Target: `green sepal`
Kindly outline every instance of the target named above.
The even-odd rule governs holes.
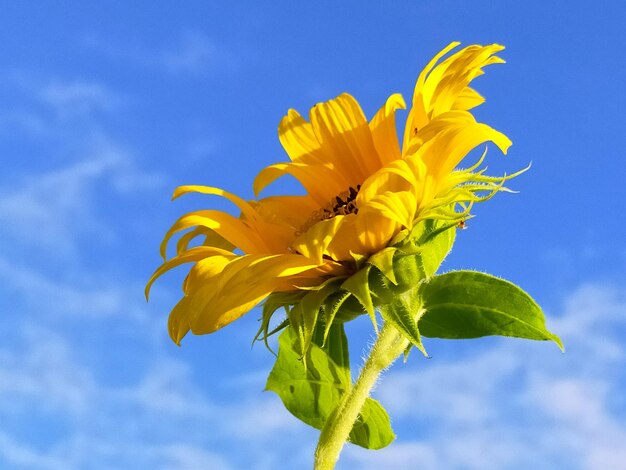
[[[390,247],[385,248],[371,256],[367,261],[374,266],[383,274],[395,285],[397,285],[397,282],[394,270],[394,256],[398,248],[390,246]]]
[[[312,343],[306,353],[307,368],[299,356],[299,337],[290,326],[279,336],[279,350],[277,360],[267,380],[266,389],[276,392],[289,412],[305,423],[317,429],[321,429],[342,398],[352,388],[347,341],[342,323],[331,325],[324,347],[321,347],[323,334],[320,328],[316,329]],[[369,449],[378,449],[386,446],[395,439],[387,413],[376,400],[368,398],[349,436],[350,442]]]
[[[506,336],[538,340],[553,340],[563,351],[563,345],[559,337],[547,330],[542,310],[534,300],[519,287],[509,282],[487,274],[473,271],[455,271],[431,278],[421,285],[419,289],[424,311],[418,323],[421,334],[428,337],[455,339],[465,339],[493,335]]]
[[[265,301],[263,305],[261,321],[260,327],[253,340],[253,342],[262,340],[269,351],[275,354],[269,345],[268,338],[285,327],[289,324],[288,320],[282,321],[277,327],[270,331],[270,326],[271,320],[274,314],[279,308],[284,308],[287,313],[291,306],[299,302],[306,293],[298,291],[299,292],[280,292],[272,293]]]
[[[378,328],[376,320],[374,303],[373,302],[369,284],[369,274],[371,265],[368,264],[360,270],[345,280],[341,286],[342,289],[351,293],[362,305],[370,317],[375,330],[378,331]]]
[[[326,342],[330,329],[334,322],[338,312],[351,295],[348,291],[340,291],[333,294],[327,298],[322,309],[324,316],[324,324],[325,322],[324,332],[321,345],[324,346]]]
[[[411,344],[416,347],[427,357],[429,357],[422,343],[421,336],[416,319],[421,311],[421,307],[418,288],[414,288],[395,296],[389,303],[379,307],[381,314],[386,322],[394,325]],[[405,350],[405,357],[408,356],[408,350]]]
[[[396,245],[397,251],[394,261],[394,270],[397,283],[400,287],[409,288],[417,285],[421,280],[433,276],[453,246],[455,238],[457,222],[452,222],[429,219],[420,222],[412,229],[409,235]]]
[[[288,312],[289,323],[293,331],[297,332],[300,342],[300,357],[304,359],[304,364],[306,367],[306,352],[310,346],[314,331],[318,323],[319,313],[321,308],[327,297],[336,291],[341,280],[332,280],[334,281],[324,283],[318,290],[313,290],[306,293],[297,304],[294,305]]]

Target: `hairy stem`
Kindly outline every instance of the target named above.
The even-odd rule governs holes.
[[[340,453],[364,404],[377,380],[381,372],[392,364],[408,345],[408,341],[402,337],[396,328],[386,323],[382,328],[375,342],[354,386],[345,396],[325,424],[320,436],[315,454],[315,470],[332,470],[337,462]]]

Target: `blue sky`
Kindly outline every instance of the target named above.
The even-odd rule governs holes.
[[[277,122],[291,106],[305,113],[311,105],[348,90],[360,101],[369,117],[394,91],[409,97],[417,74],[433,54],[455,39],[467,43],[503,43],[506,65],[492,66],[474,85],[488,99],[476,116],[510,136],[514,144],[506,158],[492,148],[487,157],[490,173],[512,172],[532,162],[532,169],[511,184],[520,194],[502,194],[475,209],[476,217],[461,234],[444,269],[476,268],[520,283],[544,306],[550,327],[566,342],[566,355],[550,344],[492,338],[461,342],[427,341],[430,361],[414,355],[388,371],[374,393],[390,411],[398,440],[379,453],[347,447],[339,469],[419,468],[426,469],[589,469],[626,468],[626,291],[626,219],[621,212],[625,196],[623,150],[626,68],[624,63],[626,7],[622,1],[518,2],[428,0],[387,2],[186,2],[184,6],[162,2],[11,2],[4,5],[0,23],[0,357],[0,469],[69,469],[144,468],[167,469],[309,469],[317,434],[287,413],[275,395],[262,392],[273,358],[262,346],[249,348],[257,326],[258,310],[212,336],[188,336],[179,349],[166,336],[166,316],[179,295],[184,269],[158,282],[148,305],[143,298],[143,285],[159,262],[158,245],[167,227],[183,212],[220,203],[200,197],[169,202],[172,189],[181,184],[212,184],[251,198],[251,180],[263,166],[286,159],[276,136]],[[350,324],[352,363],[356,367],[372,338],[367,318]]]

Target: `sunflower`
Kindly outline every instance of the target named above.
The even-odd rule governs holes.
[[[253,188],[257,197],[266,186],[285,174],[294,176],[306,190],[306,195],[274,196],[248,201],[220,189],[204,186],[181,186],[174,191],[174,198],[190,192],[221,196],[233,203],[241,214],[237,217],[219,210],[203,210],[183,215],[167,232],[160,248],[165,262],[155,271],[146,288],[146,296],[155,279],[173,267],[186,263],[194,263],[183,284],[184,296],[172,310],[169,320],[169,335],[178,344],[189,330],[196,334],[211,333],[234,321],[274,293],[290,293],[319,287],[330,279],[345,279],[354,274],[357,259],[366,259],[386,248],[402,230],[409,231],[419,222],[426,219],[464,220],[472,203],[482,200],[501,189],[504,178],[490,178],[475,170],[478,164],[466,170],[455,169],[472,149],[491,140],[505,154],[511,142],[505,135],[475,120],[469,110],[481,104],[485,99],[468,85],[486,65],[504,62],[494,54],[504,49],[499,45],[472,45],[441,59],[460,44],[455,41],[436,55],[418,77],[401,145],[396,131],[395,112],[407,108],[401,94],[392,94],[369,122],[357,101],[349,93],[316,105],[310,111],[308,121],[292,108],[281,121],[278,130],[279,139],[291,161],[265,167],[254,180]],[[168,260],[165,252],[171,238],[180,232],[174,257]]]

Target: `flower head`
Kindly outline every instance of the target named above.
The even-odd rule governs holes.
[[[307,194],[296,196],[275,196],[249,201],[217,188],[202,186],[185,186],[175,189],[174,198],[190,192],[221,196],[232,202],[240,213],[239,218],[219,210],[203,210],[184,215],[166,233],[161,249],[165,262],[158,268],[148,283],[147,292],[155,279],[169,269],[184,263],[194,263],[183,285],[184,296],[170,313],[169,334],[177,344],[189,330],[197,334],[210,333],[232,322],[274,293],[301,293],[311,288],[318,289],[330,280],[349,278],[356,271],[356,260],[366,259],[389,246],[397,235],[425,219],[464,220],[472,203],[482,200],[501,189],[504,178],[489,177],[476,170],[478,164],[467,170],[456,169],[465,156],[478,145],[491,141],[505,153],[511,143],[505,135],[475,120],[469,110],[485,101],[469,84],[486,65],[504,62],[494,54],[504,48],[498,45],[465,47],[441,61],[459,43],[452,43],[431,60],[417,80],[401,146],[396,132],[395,111],[407,107],[401,95],[392,94],[371,120],[367,120],[357,101],[349,93],[316,105],[310,111],[308,120],[291,109],[279,124],[279,138],[291,161],[265,167],[255,179],[253,187],[257,197],[264,188],[282,175],[290,174],[302,184]],[[176,244],[176,255],[167,261],[166,248],[172,236],[186,230]],[[195,238],[200,238],[201,245],[190,247]]]

